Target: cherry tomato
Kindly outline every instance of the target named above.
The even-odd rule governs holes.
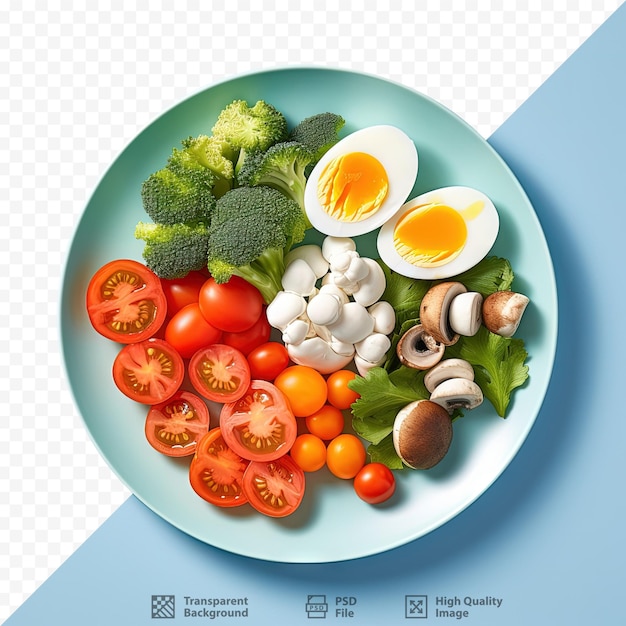
[[[89,319],[95,330],[107,338],[125,344],[136,343],[152,337],[159,329],[164,322],[167,310],[166,300],[159,278],[144,265],[136,261],[125,259],[110,261],[100,268],[90,280],[86,294],[86,306]]]
[[[204,401],[196,395],[186,391],[179,391],[166,401],[150,408],[146,417],[145,432],[148,442],[158,451],[168,456],[175,457],[181,457],[191,455],[195,452],[197,443],[208,430],[210,418],[208,409]]]
[[[232,276],[227,283],[219,284],[212,278],[207,279],[200,290],[199,303],[202,314],[210,324],[226,332],[241,332],[249,329],[257,322],[263,311],[264,302],[260,292],[254,286],[237,276]]]
[[[388,467],[381,463],[374,462],[366,464],[356,475],[354,481],[354,487],[355,491],[360,498],[366,502],[372,504],[379,504],[389,499],[395,491],[395,479],[393,473]]]
[[[345,422],[343,412],[329,404],[325,404],[320,410],[313,414],[306,417],[306,427],[309,432],[323,440],[328,441],[336,437],[341,434],[344,428]]]
[[[298,365],[294,365],[286,368],[275,378],[274,383],[287,397],[294,414],[298,417],[306,417],[316,412],[326,403],[327,395],[326,381],[320,373],[311,367]]]
[[[166,325],[164,339],[176,349],[183,358],[190,359],[199,349],[216,343],[220,343],[222,338],[222,331],[211,325],[203,316],[197,303],[191,303],[180,309],[169,321]]]
[[[290,449],[297,435],[297,425],[296,420],[283,395],[272,383],[260,380],[253,380],[242,398],[223,405],[220,415],[220,425],[224,439],[229,447],[243,458],[255,461],[275,459],[283,455]]]
[[[240,350],[246,357],[253,349],[269,340],[271,332],[271,328],[264,311],[252,327],[244,331],[238,332],[224,332],[222,342]]]
[[[174,315],[186,305],[198,302],[200,290],[203,285],[207,280],[207,276],[197,271],[192,271],[187,276],[177,279],[160,279],[167,303],[167,312],[170,317]]]
[[[266,380],[271,382],[288,366],[290,359],[286,347],[281,343],[273,341],[264,343],[252,350],[247,356],[250,367],[252,378]]]
[[[220,428],[212,428],[200,441],[189,468],[189,477],[192,488],[199,496],[208,502],[221,507],[235,507],[247,503],[247,498],[243,491],[242,482],[244,472],[249,462],[242,459],[227,446],[221,434]]]
[[[332,474],[343,479],[349,479],[354,478],[364,465],[366,460],[366,451],[364,446],[360,439],[356,436],[348,433],[344,433],[334,438],[328,445],[327,450],[327,465]]]
[[[352,404],[361,396],[348,387],[348,383],[356,377],[356,373],[349,370],[340,370],[330,374],[327,379],[328,395],[328,402],[339,409],[344,410],[349,409]]]
[[[130,398],[138,402],[152,405],[161,403],[172,397],[182,384],[185,372],[182,357],[165,341],[155,338],[151,338],[144,341],[124,346],[115,359],[113,365],[113,375],[114,381],[120,391]]]
[[[291,456],[300,468],[306,472],[313,472],[322,468],[326,462],[326,446],[321,438],[309,433],[303,433],[296,438],[290,450]]]
[[[212,344],[197,351],[191,358],[189,364],[189,378],[196,391],[206,398],[213,401],[223,403],[236,401],[244,395],[250,383],[250,370],[245,356],[239,351],[223,344]]]
[[[275,460],[269,461],[254,461],[250,463],[244,473],[243,480],[243,488],[249,502],[255,509],[264,514],[274,518],[284,517],[294,512],[298,507],[303,499],[305,488],[305,478],[303,470],[297,465],[289,455],[285,455]]]

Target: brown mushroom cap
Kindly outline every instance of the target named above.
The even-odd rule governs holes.
[[[408,405],[398,413],[394,422],[393,439],[395,450],[406,465],[414,469],[428,469],[439,463],[449,450],[453,434],[452,421],[447,411],[441,406],[429,400],[418,400]]]
[[[430,288],[424,296],[420,306],[420,321],[427,333],[433,336],[435,340],[445,345],[453,345],[459,338],[459,334],[454,332],[449,323],[448,315],[451,302],[458,295],[467,291],[466,287],[461,283],[457,281],[446,281],[437,284]]]
[[[483,323],[490,332],[506,337],[510,337],[514,335],[521,321],[524,312],[529,302],[529,298],[525,295],[509,291],[499,291],[491,294],[484,300],[482,308]]]
[[[423,325],[417,324],[405,332],[400,339],[396,349],[398,357],[401,363],[406,366],[414,369],[427,370],[434,366],[442,359],[446,347],[442,344],[437,342],[432,336],[425,332]]]

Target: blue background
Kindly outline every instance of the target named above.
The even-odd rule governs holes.
[[[312,623],[419,624],[435,622],[436,596],[502,598],[502,607],[473,607],[460,623],[488,625],[566,624],[574,625],[623,623],[621,597],[626,571],[623,528],[625,513],[622,457],[626,438],[624,399],[624,260],[626,130],[626,7],[620,8],[489,140],[517,175],[536,210],[552,252],[559,294],[559,337],[553,377],[544,405],[526,442],[507,470],[479,500],[446,525],[407,546],[374,557],[326,565],[300,565],[269,563],[231,555],[201,543],[176,530],[131,497],[6,623],[10,626],[56,624],[89,626],[198,623],[183,617],[184,597],[248,597],[249,617],[214,621],[253,624],[312,624],[305,611],[308,594],[325,594],[331,609],[326,619]],[[176,595],[177,618],[156,622],[150,615],[151,595]],[[429,618],[421,620],[405,618],[405,595],[428,595]],[[335,596],[356,596],[355,618],[342,620],[334,616]]]

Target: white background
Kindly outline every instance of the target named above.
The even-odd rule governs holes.
[[[331,66],[377,74],[422,92],[452,109],[487,138],[622,4],[616,0],[597,2],[592,10],[573,2],[519,2],[504,11],[496,1],[374,2],[369,0],[349,3],[311,2],[315,9],[301,10],[286,2],[181,2],[171,11],[172,2],[99,2],[96,10],[83,10],[81,3],[55,0],[43,3],[10,1],[0,11],[0,146],[1,247],[0,366],[3,435],[0,439],[0,621],[5,619],[114,512],[130,494],[101,459],[85,431],[66,380],[59,340],[59,297],[65,258],[78,220],[93,188],[118,153],[153,119],[179,101],[217,81],[250,71],[293,65]]]

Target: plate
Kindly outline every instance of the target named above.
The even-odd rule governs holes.
[[[295,563],[316,563],[348,560],[379,553],[418,539],[459,514],[482,494],[500,476],[524,442],[540,410],[552,371],[557,337],[557,300],[553,268],[547,244],[535,211],[514,175],[492,147],[457,115],[431,99],[404,86],[375,76],[327,68],[285,68],[240,76],[212,86],[179,103],[155,120],[128,145],[106,172],[88,202],[76,229],[67,258],[61,298],[61,338],[66,369],[75,402],[95,445],[117,475],[138,498],[163,519],[201,541],[232,553],[264,560]],[[173,460],[154,451],[144,439],[145,408],[125,398],[114,386],[110,370],[119,346],[94,332],[85,313],[85,291],[90,278],[100,266],[118,257],[141,259],[142,244],[134,239],[134,224],[146,218],[140,199],[141,182],[164,164],[171,151],[186,136],[209,132],[220,110],[234,99],[266,100],[284,112],[291,125],[312,114],[330,110],[346,118],[345,133],[374,124],[394,124],[415,140],[421,167],[411,197],[438,187],[461,184],[478,188],[492,199],[500,213],[500,233],[491,253],[509,258],[516,273],[514,287],[532,299],[517,334],[524,339],[529,353],[530,379],[514,396],[507,419],[498,418],[488,402],[455,423],[454,440],[449,454],[438,466],[426,472],[398,472],[397,494],[387,506],[372,507],[356,498],[350,481],[337,480],[324,470],[307,476],[307,492],[301,508],[289,517],[277,520],[257,514],[248,507],[228,511],[208,505],[189,488],[187,473],[189,460]],[[373,255],[375,237],[358,240],[363,253]]]

